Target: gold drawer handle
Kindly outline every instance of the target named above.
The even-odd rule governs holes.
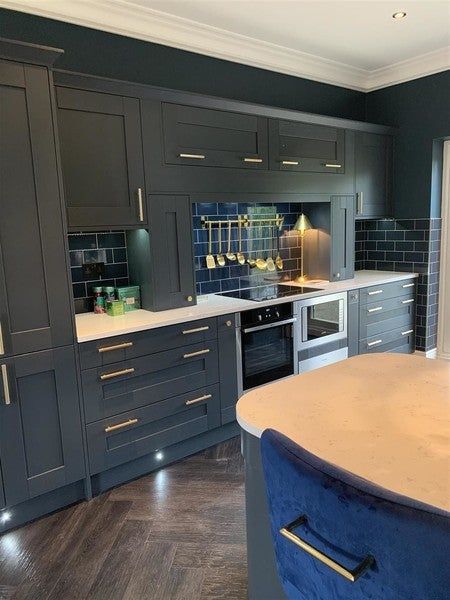
[[[180,153],[178,156],[179,158],[196,159],[202,160],[206,158],[206,156],[202,154],[196,154],[184,153]]]
[[[341,168],[342,166],[341,164],[337,164],[325,163],[325,167],[332,168]]]
[[[184,335],[196,333],[209,330],[209,326],[201,326],[203,327],[192,328],[194,329],[183,330],[182,333]]]
[[[205,349],[185,354],[183,356],[184,360],[185,359],[189,358],[206,354],[210,352],[210,349]]]
[[[370,347],[381,344],[383,340],[381,339],[377,339],[379,340],[376,340],[372,342],[368,342],[367,345],[369,347]]]
[[[406,284],[402,285],[402,288],[407,288],[414,287],[415,285],[415,283],[408,283],[410,284]]]
[[[369,292],[368,293],[369,296],[376,295],[383,293],[383,290],[381,289],[379,290],[377,290]]]
[[[263,161],[263,159],[261,158],[256,158],[244,157],[243,160],[244,162],[249,163],[262,163]]]
[[[105,433],[108,433],[128,426],[136,424],[138,421],[137,417],[117,424],[115,425],[108,426],[104,429]]]
[[[286,538],[311,556],[324,564],[349,581],[354,582],[366,572],[374,564],[374,557],[370,555],[366,556],[359,565],[352,569],[348,569],[295,534],[292,530],[301,525],[307,523],[307,515],[303,515],[285,527],[280,529],[280,534]]]
[[[4,401],[5,405],[10,405],[11,403],[9,384],[8,377],[7,369],[7,365],[2,363],[1,368],[1,372],[3,385],[4,397]]]
[[[408,300],[404,300],[403,299],[402,304],[405,304],[414,303],[414,299],[409,299]]]
[[[123,349],[133,346],[133,342],[125,342],[114,345],[108,346],[98,348],[98,352],[101,353],[109,352],[111,351]]]
[[[189,406],[208,399],[212,398],[212,394],[208,394],[204,395],[194,399],[186,401],[184,405]]]
[[[414,329],[412,329],[402,332],[401,333],[402,336],[408,335],[412,333],[414,333]]]
[[[282,160],[282,165],[293,166],[297,166],[299,165],[299,161]]]
[[[370,313],[377,312],[383,310],[383,307],[381,306],[377,307],[371,309],[367,309],[369,310],[366,312]]]
[[[127,368],[118,371],[107,373],[101,374],[100,377],[101,381],[106,380],[117,377],[129,374],[134,373],[135,369],[133,368]]]

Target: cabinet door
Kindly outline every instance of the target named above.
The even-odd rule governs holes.
[[[140,283],[142,308],[159,311],[196,304],[193,255],[191,205],[189,197],[181,196],[150,195],[147,202],[150,226],[149,230],[140,230],[129,232],[127,242],[130,280]]]
[[[355,185],[357,206],[356,213],[356,218],[375,218],[386,217],[391,214],[391,180],[392,158],[392,138],[388,136],[358,132],[356,136],[355,151]]]
[[[57,170],[48,73],[45,68],[0,61],[0,259],[0,355],[19,354],[73,343],[73,337],[69,287],[64,240],[60,191]]]
[[[271,119],[269,123],[270,169],[277,170],[329,173],[345,173],[345,130],[332,127],[304,123]]]
[[[138,99],[61,87],[57,87],[58,120],[63,172],[69,227],[89,229],[137,226],[146,223],[140,106]]]
[[[74,349],[67,347],[24,355],[1,361],[0,398],[0,453],[7,505],[13,505],[81,479],[85,476]]]
[[[354,250],[355,246],[354,207],[354,196],[336,196],[331,198],[331,266],[330,281],[349,279],[354,276]]]
[[[267,120],[261,117],[217,110],[163,103],[162,107],[164,140],[165,162],[169,164],[178,164],[255,169],[267,169]]]

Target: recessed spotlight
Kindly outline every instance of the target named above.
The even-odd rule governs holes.
[[[393,19],[399,20],[405,18],[407,15],[407,13],[403,11],[398,11],[400,12],[395,12],[392,16]]]

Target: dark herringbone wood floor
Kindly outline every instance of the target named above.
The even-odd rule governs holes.
[[[239,449],[239,438],[235,439],[108,492],[87,503],[81,503],[0,537],[0,599],[28,600],[55,599],[197,600],[218,599],[241,600],[246,598],[246,559],[243,467]]]

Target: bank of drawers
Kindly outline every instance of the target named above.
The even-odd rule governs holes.
[[[80,345],[81,373],[91,475],[95,474],[211,429],[220,426],[220,393],[218,360],[217,319],[206,319],[187,323],[88,343]]]
[[[413,352],[415,347],[416,282],[411,279],[379,286],[373,286],[361,290],[360,295],[359,320],[359,353],[384,352]]]

